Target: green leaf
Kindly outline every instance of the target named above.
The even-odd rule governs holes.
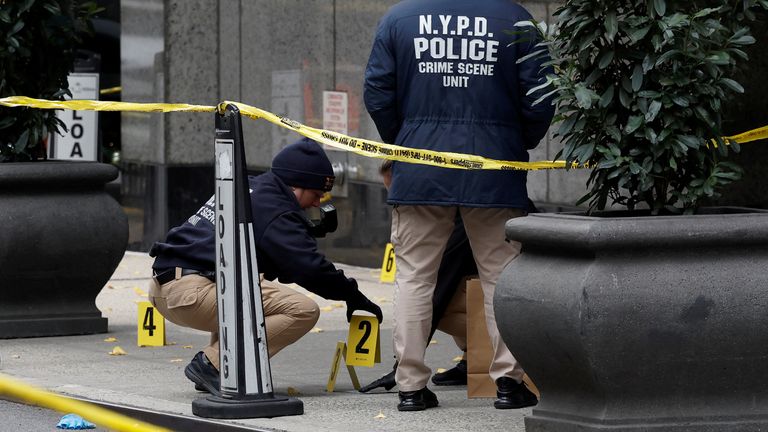
[[[546,49],[539,49],[541,50],[536,50],[518,59],[516,63],[519,64],[529,59],[545,56],[548,52],[548,50]]]
[[[628,35],[633,43],[636,43],[644,38],[650,30],[651,26],[646,26],[641,28],[635,29],[628,33]]]
[[[659,112],[662,106],[661,102],[657,100],[655,100],[651,102],[647,112],[645,115],[645,119],[647,123],[651,122],[655,119]]]
[[[614,57],[614,51],[612,50],[608,50],[603,53],[600,57],[598,66],[600,69],[604,69],[610,64]]]
[[[653,1],[654,7],[654,9],[656,13],[659,17],[663,17],[665,15],[666,9],[666,4],[665,0],[655,0]]]
[[[672,99],[673,103],[674,103],[682,107],[688,107],[689,103],[688,98],[687,98],[683,96],[673,96]]]
[[[694,136],[688,135],[681,135],[677,137],[678,141],[685,146],[692,149],[697,149],[702,145],[702,140]]]
[[[719,81],[733,91],[737,93],[744,93],[744,88],[739,83],[734,80],[727,78],[723,78]]]
[[[711,54],[705,59],[713,64],[720,65],[730,65],[730,55],[726,52],[722,51],[718,51]]]
[[[621,103],[623,107],[629,109],[631,106],[632,99],[628,92],[626,92],[623,88],[619,88],[619,98]]]
[[[604,108],[608,106],[612,102],[615,90],[615,89],[614,85],[611,85],[603,94],[600,99],[600,107]]]
[[[632,89],[635,93],[642,87],[643,79],[643,71],[641,65],[636,65],[633,72],[632,77]]]
[[[29,129],[25,129],[19,137],[14,145],[14,148],[16,152],[21,152],[27,145],[29,135],[30,131]]]
[[[643,73],[646,73],[652,69],[653,69],[656,62],[656,57],[650,53],[648,53],[645,57],[642,64],[643,69]]]
[[[745,35],[735,39],[731,39],[729,42],[733,44],[740,45],[749,45],[753,44],[757,41],[756,40],[753,36],[749,35]]]
[[[15,34],[21,30],[24,26],[25,25],[24,21],[18,21],[7,34],[7,36],[11,36]]]
[[[576,86],[575,96],[577,100],[577,104],[580,108],[585,109],[591,108],[594,100],[599,99],[594,91],[580,84]]]
[[[612,42],[614,39],[618,31],[618,23],[615,11],[611,10],[606,14],[605,21],[606,37],[608,41]]]
[[[707,8],[703,9],[695,14],[694,14],[693,18],[696,19],[704,17],[709,15],[720,10],[721,8],[722,7],[719,7],[715,8]]]
[[[630,134],[637,130],[643,123],[643,115],[636,115],[630,117],[627,122],[627,124],[624,131],[628,134]]]

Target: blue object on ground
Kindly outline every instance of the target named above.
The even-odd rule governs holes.
[[[95,425],[89,422],[78,415],[74,414],[68,414],[63,416],[57,425],[57,428],[62,429],[78,430],[87,429],[94,429]]]

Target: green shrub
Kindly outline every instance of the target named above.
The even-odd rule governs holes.
[[[731,95],[744,92],[742,86],[733,79],[737,67],[747,60],[743,47],[755,43],[748,26],[757,11],[768,9],[767,0],[710,1],[632,0],[569,0],[555,13],[556,23],[545,36],[541,51],[550,54],[556,73],[548,78],[547,91],[556,95],[558,128],[556,134],[562,138],[563,148],[556,157],[587,166],[592,170],[587,183],[589,191],[578,203],[589,202],[590,211],[604,209],[608,203],[622,205],[632,210],[644,202],[655,214],[664,211],[693,211],[704,197],[718,197],[718,189],[740,177],[740,168],[726,159],[730,151],[739,152],[739,144],[724,142],[721,126],[723,106]]]
[[[21,95],[36,98],[59,100],[70,94],[67,79],[68,74],[72,71],[77,47],[82,37],[90,31],[90,19],[97,11],[95,4],[90,2],[82,3],[75,0],[0,0],[0,97]],[[43,142],[50,132],[57,132],[62,125],[56,118],[53,110],[0,107],[0,162],[32,160],[45,157]]]

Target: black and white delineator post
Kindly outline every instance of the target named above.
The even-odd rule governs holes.
[[[198,416],[212,418],[245,418],[272,417],[303,414],[303,403],[296,398],[274,395],[267,346],[264,316],[254,242],[251,205],[240,113],[235,105],[227,105],[222,113],[216,112],[215,165],[215,179],[217,299],[219,322],[221,396],[212,395],[195,400],[192,405],[192,412]]]

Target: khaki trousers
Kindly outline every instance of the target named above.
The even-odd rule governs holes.
[[[166,319],[178,325],[212,333],[210,343],[203,350],[206,356],[218,370],[220,361],[219,350],[217,301],[215,283],[204,277],[197,275],[187,275],[160,286],[154,279],[150,284],[149,300]],[[297,292],[279,283],[261,280],[261,288],[267,338],[268,353],[270,358],[287,346],[296,341],[313,328],[319,317],[319,306],[305,295]]]
[[[467,339],[466,335],[467,331],[466,290],[466,282],[468,278],[464,278],[457,287],[456,291],[438,324],[437,329],[451,336],[459,349],[465,352],[463,358],[466,358],[467,343]]]
[[[394,207],[392,221],[392,242],[396,252],[396,283],[394,348],[398,363],[396,378],[400,391],[414,391],[425,387],[432,372],[423,361],[431,324],[432,310],[432,299],[439,266],[448,239],[453,229],[456,211],[460,211],[476,262],[483,291],[487,326],[494,352],[489,374],[493,380],[506,376],[521,382],[524,372],[501,339],[497,328],[493,307],[493,296],[497,279],[506,265],[519,255],[521,246],[518,242],[506,242],[504,228],[506,220],[523,215],[521,210],[505,208],[482,208],[398,205]]]

